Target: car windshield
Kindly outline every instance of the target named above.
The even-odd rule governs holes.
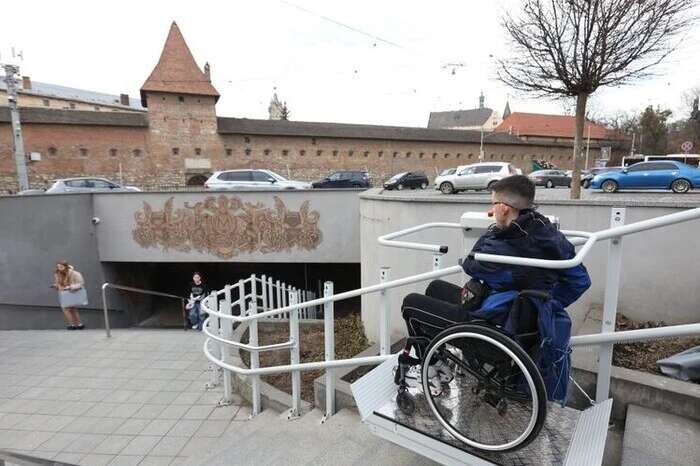
[[[387,181],[391,182],[396,181],[403,177],[408,172],[404,172],[397,174],[392,177]]]
[[[267,173],[273,177],[278,181],[288,181],[287,179],[276,173],[272,171],[268,170],[266,170],[266,174]]]

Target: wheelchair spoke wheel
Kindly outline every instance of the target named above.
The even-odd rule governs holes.
[[[442,426],[457,439],[474,448],[491,451],[511,451],[525,446],[539,434],[546,416],[546,393],[544,383],[534,362],[517,343],[498,330],[481,325],[466,324],[449,328],[436,336],[426,350],[422,366],[422,378],[425,397],[432,411]],[[429,361],[435,363],[438,359],[456,368],[454,378],[440,395],[434,395],[428,388]]]

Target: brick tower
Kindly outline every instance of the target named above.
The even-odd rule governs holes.
[[[217,121],[215,105],[220,95],[211,83],[209,63],[205,64],[204,73],[198,66],[177,24],[173,21],[159,60],[140,91],[143,105],[148,108],[149,128],[149,146],[151,158],[155,164],[154,169],[161,172],[160,180],[168,172],[166,183],[182,184],[184,180],[191,184],[196,180],[198,185],[211,170],[211,158],[217,157],[222,149],[217,133]]]

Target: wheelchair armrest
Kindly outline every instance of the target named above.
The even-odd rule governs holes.
[[[547,292],[539,290],[520,290],[518,296],[523,297],[530,297],[537,298],[545,300],[549,299],[551,296],[549,292]]]

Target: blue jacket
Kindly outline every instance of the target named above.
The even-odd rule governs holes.
[[[463,263],[464,271],[469,275],[486,283],[492,290],[478,311],[472,313],[473,317],[486,319],[498,324],[511,333],[515,332],[514,323],[508,319],[510,307],[519,290],[532,289],[550,292],[551,299],[545,300],[529,298],[537,309],[539,331],[542,341],[536,362],[544,379],[549,400],[565,402],[570,370],[570,355],[569,342],[571,330],[571,320],[565,308],[577,300],[590,286],[590,278],[585,267],[581,265],[568,269],[546,269],[528,266],[519,266],[482,262],[477,262],[471,253]],[[493,225],[474,245],[472,252],[555,260],[566,260],[575,256],[575,248],[547,218],[530,209],[521,211],[520,216],[504,229]]]

